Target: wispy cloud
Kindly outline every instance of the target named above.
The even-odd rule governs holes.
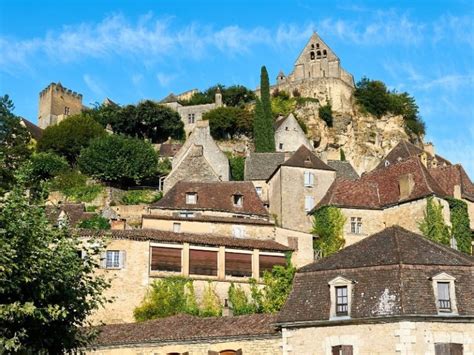
[[[83,74],[83,79],[87,86],[95,95],[100,96],[104,96],[107,94],[106,93],[102,86],[96,79],[92,78],[92,76],[88,74]]]
[[[156,76],[160,86],[164,87],[168,87],[173,80],[178,76],[174,74],[164,73],[160,73],[162,72],[159,73],[158,72]]]

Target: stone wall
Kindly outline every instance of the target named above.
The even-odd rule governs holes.
[[[292,255],[292,264],[298,268],[302,267],[313,262],[314,261],[313,240],[313,235],[309,233],[305,233],[287,229],[276,227],[275,230],[275,241],[284,245],[286,245],[296,250]]]
[[[299,124],[298,122],[291,113],[278,128],[275,132],[275,150],[278,152],[294,152],[302,145],[306,146],[308,149],[312,150],[313,148]]]
[[[353,345],[353,355],[423,354],[428,355],[435,355],[434,343],[460,343],[464,345],[464,354],[474,354],[474,323],[448,323],[441,320],[436,322],[412,322],[406,321],[390,323],[326,326],[328,327],[313,327],[294,329],[283,329],[282,335],[283,339],[283,354],[321,354],[332,355],[332,346],[343,345]]]
[[[371,210],[357,209],[341,208],[341,211],[346,218],[346,221],[344,225],[344,237],[346,242],[344,246],[348,246],[357,242],[367,237],[384,229],[385,227],[382,210]],[[356,234],[351,232],[351,218],[361,218],[362,224],[362,230],[360,234]]]
[[[225,350],[237,350],[241,349],[242,354],[268,355],[281,354],[281,336],[270,336],[254,338],[221,339],[213,340],[206,340],[187,342],[164,342],[161,344],[138,344],[130,346],[122,346],[98,348],[94,350],[88,349],[85,354],[108,355],[116,354],[129,355],[143,354],[164,355],[174,353],[178,353],[182,354],[187,352],[191,355],[208,355],[208,351],[212,351],[219,352]]]
[[[70,115],[79,114],[82,110],[83,107],[82,102],[82,95],[65,88],[59,84],[52,83],[39,94],[38,123],[39,127],[43,129],[47,127],[58,123]],[[68,110],[64,110],[67,106]]]

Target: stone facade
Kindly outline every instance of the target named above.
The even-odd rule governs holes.
[[[335,179],[335,171],[330,171],[287,166],[281,166],[269,181],[270,213],[276,217],[277,224],[284,228],[309,233],[312,227],[312,217],[307,214],[323,197]],[[304,174],[310,172],[314,177],[314,182],[313,186],[305,186],[305,179]],[[307,200],[312,200],[313,206],[306,206]]]
[[[300,125],[292,113],[285,118],[278,120],[275,125],[275,150],[278,152],[294,152],[302,145],[306,146],[309,150],[313,149],[312,145],[306,137]]]
[[[427,322],[401,321],[388,323],[374,324],[340,325],[328,327],[313,327],[294,329],[283,329],[282,333],[283,339],[283,354],[318,354],[333,355],[332,347],[340,345],[353,345],[353,355],[379,355],[398,354],[402,355],[415,354],[435,355],[434,343],[458,343],[464,345],[464,354],[474,354],[474,323],[463,322],[457,323],[447,323],[440,320]]]
[[[38,122],[39,127],[43,129],[49,126],[57,124],[70,115],[79,114],[82,110],[83,107],[82,102],[82,95],[64,87],[59,83],[52,83],[39,93],[39,99]]]
[[[171,189],[177,182],[182,180],[189,181],[229,181],[229,163],[227,158],[217,145],[210,134],[210,130],[208,121],[199,121],[191,134],[188,138],[183,146],[175,156],[172,162],[172,170],[165,180],[163,191],[165,193]]]

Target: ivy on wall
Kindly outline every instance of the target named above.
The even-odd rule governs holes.
[[[471,252],[471,240],[472,240],[470,227],[470,223],[467,203],[461,200],[453,198],[447,198],[450,210],[450,219],[452,226],[451,232],[451,236],[456,240],[458,250],[468,254],[472,253]]]
[[[438,243],[446,245],[450,245],[450,234],[449,227],[445,223],[443,216],[443,207],[440,203],[435,201],[433,197],[428,197],[427,204],[424,218],[419,225],[419,228],[423,235],[429,239]]]
[[[314,249],[319,252],[322,257],[328,256],[336,252],[345,245],[345,240],[343,236],[343,229],[346,219],[339,208],[331,206],[319,208],[313,215],[313,228],[311,233],[317,236],[313,244]]]

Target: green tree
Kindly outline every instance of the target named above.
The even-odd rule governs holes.
[[[231,154],[228,154],[229,163],[230,167],[232,180],[237,181],[243,181],[244,179],[245,161],[245,157],[239,156],[235,156]]]
[[[246,109],[237,107],[220,107],[207,112],[203,116],[203,120],[209,120],[211,134],[213,138],[219,140],[233,138],[239,135],[245,135],[249,136],[251,133],[251,125],[248,123],[251,122],[251,114]]]
[[[450,245],[450,234],[449,227],[445,223],[443,215],[443,207],[440,203],[435,201],[433,197],[428,197],[427,202],[424,218],[419,225],[420,230],[424,236],[431,240],[444,245]]]
[[[344,150],[341,148],[340,151],[340,160],[342,161],[346,161],[346,158]]]
[[[391,107],[391,102],[388,91],[386,86],[383,82],[375,80],[371,80],[365,77],[363,77],[356,85],[356,89],[354,95],[358,103],[370,113],[378,117],[380,117],[384,114],[388,112]]]
[[[115,135],[109,135],[105,137],[97,139],[91,142],[90,146],[82,151],[78,160],[78,164],[82,172],[97,179],[108,182],[114,182],[123,185],[127,185],[133,183],[139,183],[143,178],[148,177],[156,173],[158,160],[155,152],[151,144],[139,139]]]
[[[453,198],[446,198],[449,204],[450,210],[450,219],[452,226],[451,232],[451,236],[455,238],[458,250],[459,250],[470,255],[471,251],[472,233],[470,227],[470,222],[467,203],[461,200]]]
[[[48,152],[42,152],[34,154],[31,158],[32,166],[32,178],[36,180],[48,180],[52,178],[69,169],[69,164],[65,158],[54,153]]]
[[[97,230],[108,230],[112,227],[111,226],[107,218],[101,216],[97,214],[96,213],[93,217],[82,221],[78,224],[78,228]]]
[[[82,327],[89,325],[87,318],[107,300],[101,294],[108,286],[108,281],[94,273],[98,265],[97,261],[101,251],[99,247],[89,247],[81,244],[77,238],[63,229],[54,228],[48,222],[43,209],[37,205],[31,205],[27,199],[25,182],[31,172],[18,177],[19,183],[3,202],[0,212],[0,290],[1,297],[0,312],[0,353],[20,353],[31,354],[35,353],[62,354],[85,345],[92,335]],[[84,249],[89,257],[84,259],[79,258],[77,253],[79,249]]]
[[[229,87],[225,87],[224,85],[218,84],[209,88],[203,92],[197,92],[193,94],[189,100],[183,100],[179,102],[185,106],[192,105],[209,104],[215,102],[215,95],[218,89],[221,91],[222,96],[222,100],[225,105],[229,107],[240,107],[246,104],[255,100],[255,95],[253,91],[241,85],[234,85]]]
[[[323,120],[327,125],[328,127],[332,127],[333,125],[333,115],[332,108],[331,104],[328,103],[328,104],[319,107],[319,118]]]
[[[256,313],[256,309],[255,304],[250,301],[249,298],[241,286],[239,285],[236,286],[233,282],[228,290],[228,299],[234,316]]]
[[[60,122],[59,124],[47,127],[43,132],[43,137],[38,141],[37,149],[41,152],[51,151],[66,158],[71,163],[75,163],[82,149],[88,146],[92,139],[106,136],[106,132],[99,123],[97,123],[89,114],[84,113],[72,116]]]
[[[203,296],[199,313],[200,316],[205,317],[216,317],[222,315],[222,306],[214,287],[209,281],[204,290]]]
[[[262,135],[264,138],[263,142],[264,144],[262,151],[273,152],[275,151],[274,130],[274,123],[272,113],[271,101],[270,94],[270,87],[269,82],[268,73],[265,66],[262,66],[261,71],[261,100],[263,115],[263,119],[264,123],[262,126]]]
[[[0,98],[0,195],[5,191],[9,189],[14,182],[14,172],[31,156],[31,150],[29,146],[31,138],[30,134],[21,123],[19,118],[12,113],[14,109],[14,104],[7,94]]]
[[[318,251],[322,257],[328,256],[338,251],[344,246],[345,242],[343,235],[343,229],[346,219],[339,208],[330,206],[326,206],[315,211],[313,217],[313,228],[311,233],[317,236],[314,241],[314,249]]]

